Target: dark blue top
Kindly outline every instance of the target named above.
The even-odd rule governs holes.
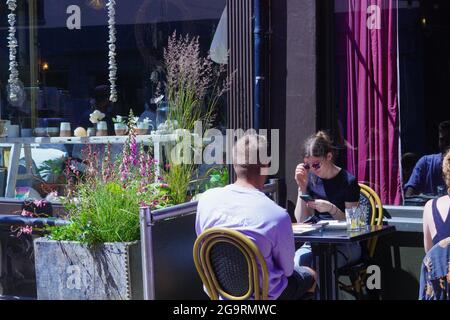
[[[450,237],[450,208],[447,216],[446,221],[443,221],[442,216],[439,211],[437,207],[437,200],[439,199],[434,199],[432,205],[432,211],[433,219],[436,229],[437,233],[435,237],[433,239],[433,245],[435,245],[441,241]]]
[[[333,179],[323,179],[311,173],[309,175],[307,190],[308,194],[312,196],[315,199],[327,200],[336,206],[343,212],[345,212],[345,202],[358,202],[360,198],[360,187],[355,177],[343,168]],[[327,213],[320,214],[316,212],[322,219],[332,219],[331,215]]]
[[[443,187],[446,189],[445,184],[443,177],[442,166],[443,158],[442,154],[436,154],[432,155],[428,155],[421,158],[416,165],[410,178],[408,182],[404,187],[405,190],[410,187],[414,189],[416,193],[421,194],[436,195],[437,193],[438,186]]]

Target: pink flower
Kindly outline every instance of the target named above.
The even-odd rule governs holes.
[[[21,233],[26,234],[32,234],[33,230],[33,227],[31,226],[26,226],[21,228]]]
[[[36,207],[41,208],[45,205],[46,201],[44,200],[34,200],[33,202]]]
[[[33,217],[33,213],[28,211],[24,209],[23,209],[21,213],[21,216],[28,217]]]

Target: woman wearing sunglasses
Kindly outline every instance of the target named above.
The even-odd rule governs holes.
[[[345,220],[345,208],[350,208],[358,206],[360,194],[360,188],[356,179],[353,175],[346,170],[339,167],[334,163],[336,153],[336,149],[333,145],[332,140],[328,134],[321,131],[307,139],[304,146],[304,162],[298,165],[295,172],[295,179],[298,185],[298,191],[299,195],[295,211],[295,217],[298,222],[316,222],[320,220]],[[361,255],[361,248],[359,244],[353,245],[343,245],[338,248],[338,267],[357,261]],[[311,246],[307,243],[296,252],[296,261],[301,265],[311,266],[312,261]],[[302,200],[305,195],[309,195],[311,199]]]

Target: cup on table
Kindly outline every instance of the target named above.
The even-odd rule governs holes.
[[[361,206],[361,205],[357,207],[359,224],[359,228],[362,230],[364,230],[366,229],[368,225],[368,220],[367,222],[368,217],[367,212],[367,207],[365,206]]]
[[[345,211],[347,226],[347,230],[350,231],[355,231],[359,230],[359,216],[358,211],[356,207],[352,208],[346,208]]]

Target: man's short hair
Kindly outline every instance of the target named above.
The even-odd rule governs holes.
[[[261,168],[268,165],[267,163],[261,163],[260,154],[263,150],[267,151],[268,145],[266,137],[261,135],[255,134],[246,134],[236,142],[233,148],[233,164],[235,172],[238,177],[243,177],[259,175]]]
[[[449,132],[450,134],[450,119],[449,121],[445,121],[440,123],[439,126],[439,132]]]

